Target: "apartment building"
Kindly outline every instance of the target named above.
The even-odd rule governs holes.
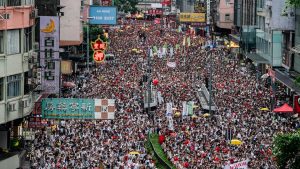
[[[37,13],[34,0],[0,0],[0,147],[4,149],[9,149],[9,139],[13,136],[19,135],[18,131],[14,130],[16,126],[20,125],[22,118],[30,114],[37,96],[33,91],[33,87],[31,79],[32,75],[31,69],[33,61],[37,59],[37,55],[34,49],[35,45],[34,41],[35,31],[34,27],[35,25],[35,20]],[[4,166],[12,168],[18,168],[20,164],[16,160],[19,156],[12,156],[11,158],[0,161],[0,166]],[[12,160],[9,162],[6,160]]]
[[[234,0],[220,0],[218,1],[217,2],[217,12],[216,25],[218,28],[231,30],[233,26],[234,16]]]

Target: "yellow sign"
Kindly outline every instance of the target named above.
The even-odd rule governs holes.
[[[72,69],[72,61],[68,60],[62,60],[61,63],[61,73],[64,74],[72,74],[73,70]]]
[[[206,19],[205,14],[206,13],[180,13],[180,14],[179,18],[180,22],[206,22],[205,17]]]
[[[239,48],[239,44],[236,43],[232,41],[230,41],[230,43],[229,47],[234,48]]]
[[[42,32],[47,33],[51,33],[55,31],[55,23],[53,19],[50,19],[50,21],[47,25],[46,27],[40,29],[41,31]]]

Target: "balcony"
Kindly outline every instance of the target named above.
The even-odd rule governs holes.
[[[18,6],[33,6],[35,4],[35,0],[0,0],[0,6],[5,6],[9,7]]]

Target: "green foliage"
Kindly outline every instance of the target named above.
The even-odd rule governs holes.
[[[118,9],[118,11],[121,11],[127,13],[129,12],[132,13],[138,12],[137,11],[136,5],[137,5],[139,1],[137,0],[115,0],[114,3],[115,7],[116,5]]]
[[[107,42],[108,39],[104,36],[104,31],[100,26],[96,25],[89,25],[89,37],[90,41],[93,41],[97,39],[100,34],[100,39],[105,42]],[[84,26],[84,30],[83,28],[84,34],[84,40],[86,40],[87,30],[87,26]]]
[[[296,7],[300,7],[300,0],[286,0],[286,2],[287,6]]]
[[[107,42],[108,40],[104,35],[104,31],[101,26],[95,25],[89,25],[89,43],[88,41],[89,46],[89,50],[90,60],[93,60],[93,51],[90,44],[91,42],[96,40],[98,37],[99,36],[102,41]],[[83,38],[86,43],[87,33],[87,28],[86,24],[83,28],[84,36]],[[86,46],[85,49],[83,50],[86,50]]]
[[[295,169],[299,169],[300,167],[300,129],[299,131],[294,133],[280,134],[276,135],[273,142],[273,153],[275,156],[277,160],[277,164],[280,169],[286,169],[284,168]]]

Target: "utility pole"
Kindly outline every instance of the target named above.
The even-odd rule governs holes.
[[[87,43],[86,41],[87,49],[87,70],[89,73],[89,56],[90,58],[89,51],[89,22],[87,19],[87,38],[86,39]]]
[[[151,93],[151,61],[150,50],[151,50],[153,49],[149,48],[148,53],[148,61],[147,59],[148,65],[147,71],[148,77],[148,84],[147,88],[148,92],[148,97],[147,101],[148,107],[147,112],[148,116],[152,116],[151,117],[154,121],[153,115],[149,113],[151,113],[150,109]]]
[[[209,52],[210,58],[209,56],[210,62],[209,71],[210,71],[209,75],[210,73],[209,80],[209,114],[211,114],[212,97],[212,57],[213,59],[212,55],[212,51],[213,53],[212,48]]]
[[[87,49],[87,70],[89,73],[89,60],[90,56],[89,51],[89,40],[90,42],[89,37],[89,19],[93,19],[93,17],[89,17],[91,16],[87,17],[87,24],[86,22],[87,26],[87,35],[86,39],[87,43],[86,41]],[[90,0],[89,5],[89,6],[93,5],[93,1],[91,0]]]

